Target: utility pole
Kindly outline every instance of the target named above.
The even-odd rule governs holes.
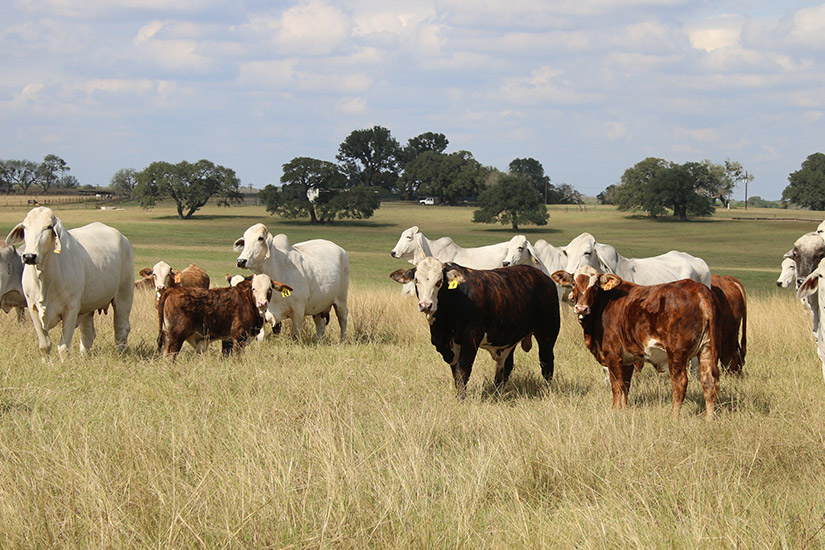
[[[749,176],[747,171],[746,170],[744,179],[745,181],[745,210],[747,210],[748,206],[748,186]]]

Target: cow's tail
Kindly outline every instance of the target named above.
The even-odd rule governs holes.
[[[741,328],[742,332],[740,342],[740,355],[739,359],[740,363],[740,368],[744,366],[747,344],[747,304],[744,286],[740,283],[738,284],[740,292],[742,296],[743,311],[742,312],[742,324]]]

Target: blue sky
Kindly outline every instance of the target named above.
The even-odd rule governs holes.
[[[209,160],[234,169],[244,184],[259,187],[279,181],[282,165],[298,155],[333,161],[339,145],[351,131],[377,125],[386,126],[400,143],[427,130],[446,134],[450,151],[469,150],[480,163],[505,170],[513,158],[532,157],[540,161],[554,183],[567,183],[589,196],[618,181],[625,169],[651,155],[676,162],[737,160],[755,177],[747,193],[775,200],[808,155],[825,150],[825,3],[788,0],[783,2],[664,0],[444,0],[259,1],[177,0],[11,0],[0,5],[0,158],[40,160],[50,152],[64,158],[81,184],[105,185],[119,168],[141,169],[153,161]]]

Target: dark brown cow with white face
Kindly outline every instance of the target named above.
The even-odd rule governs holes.
[[[445,264],[433,257],[427,257],[410,269],[399,269],[389,276],[401,284],[414,281],[420,311],[424,313],[430,326],[431,340],[444,360],[451,366],[459,399],[466,397],[466,386],[479,348],[486,349],[496,362],[495,384],[499,388],[506,383],[512,370],[514,349],[520,342],[525,351],[529,351],[533,335],[537,340],[542,374],[548,382],[552,380],[554,365],[553,348],[559,332],[559,308],[556,288],[552,280],[538,269],[524,265],[488,270],[474,270],[450,263]]]
[[[672,385],[672,413],[677,416],[683,403],[688,381],[687,364],[692,357],[698,356],[700,364],[700,378],[704,393],[707,418],[712,417],[718,387],[719,373],[717,365],[717,325],[713,295],[706,285],[687,279],[658,285],[644,286],[625,281],[613,274],[601,274],[588,265],[573,272],[557,271],[551,276],[558,284],[571,288],[571,299],[575,304],[574,308],[584,332],[585,343],[598,362],[608,369],[613,395],[613,408],[625,408],[635,363],[645,360],[657,367],[669,369]]]
[[[711,289],[714,295],[717,321],[720,327],[718,356],[721,366],[733,373],[741,373],[744,365],[747,346],[747,315],[746,296],[744,287],[740,281],[734,277],[730,276],[711,275]]]
[[[238,351],[260,332],[263,323],[262,310],[266,311],[267,303],[271,296],[271,289],[292,290],[287,286],[267,278],[268,295],[266,289],[262,294],[253,292],[253,281],[243,280],[235,286],[208,289],[180,287],[165,290],[158,301],[159,326],[158,347],[165,357],[175,359],[184,342],[188,342],[198,351],[205,350],[210,340],[222,340],[222,352],[225,356],[234,351]]]

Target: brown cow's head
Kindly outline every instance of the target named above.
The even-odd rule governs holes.
[[[562,270],[554,272],[551,276],[554,281],[560,285],[571,289],[570,299],[574,304],[574,311],[580,320],[590,314],[592,307],[600,292],[611,290],[621,284],[622,279],[613,274],[603,274],[588,266],[584,266],[577,269],[573,274]]]
[[[416,293],[419,300],[419,311],[425,313],[428,322],[432,322],[432,318],[438,307],[438,294],[445,281],[450,289],[456,288],[458,284],[465,282],[463,275],[453,268],[432,257],[426,257],[416,264],[415,268],[406,268],[397,270],[389,275],[392,279],[402,284],[414,281]]]

